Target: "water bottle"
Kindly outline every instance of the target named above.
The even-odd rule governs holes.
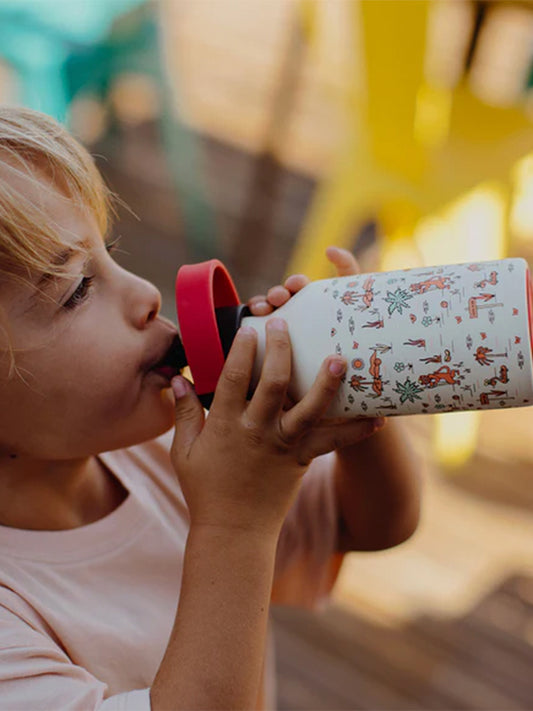
[[[525,406],[533,404],[532,342],[531,337],[532,288],[528,265],[520,258],[429,267],[338,277],[311,282],[275,312],[287,322],[292,348],[291,379],[287,395],[298,402],[311,387],[325,358],[333,353],[346,358],[348,367],[326,417],[381,416],[433,413]],[[252,326],[258,334],[256,358],[251,382],[250,397],[259,379],[265,351],[265,325],[270,316],[253,316],[247,306],[241,303],[228,271],[220,261],[214,260],[180,267],[176,280],[176,298],[179,332],[184,351],[180,368],[187,362],[193,375],[195,389],[205,408],[209,407],[226,357],[240,324]]]

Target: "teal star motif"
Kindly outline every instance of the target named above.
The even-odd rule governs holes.
[[[403,313],[402,309],[406,309],[409,308],[408,300],[412,298],[413,295],[406,290],[398,287],[395,292],[387,291],[387,297],[383,300],[389,304],[388,309],[389,316],[396,310],[401,316]]]
[[[415,399],[421,399],[418,394],[424,390],[415,382],[412,382],[408,377],[403,384],[396,380],[396,388],[393,388],[393,391],[400,395],[400,401],[402,404],[408,400],[412,403],[414,403]]]

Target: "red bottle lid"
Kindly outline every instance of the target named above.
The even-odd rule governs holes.
[[[199,395],[214,392],[224,364],[224,355],[217,324],[215,308],[240,305],[240,300],[234,284],[225,266],[217,258],[201,263],[182,266],[178,271],[176,279],[176,308],[182,343],[194,381],[195,392]]]
[[[526,271],[526,281],[528,312],[529,336],[530,345],[532,356],[533,354],[533,290],[531,274],[529,268]]]

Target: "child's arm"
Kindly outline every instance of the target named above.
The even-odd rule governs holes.
[[[333,449],[339,435],[334,427],[325,431],[319,424],[338,388],[341,377],[328,371],[332,356],[324,362],[312,388],[300,402],[288,411],[282,410],[290,378],[291,352],[286,323],[284,330],[267,329],[266,351],[260,381],[250,402],[246,400],[256,352],[256,333],[238,332],[218,383],[208,419],[190,386],[183,397],[176,393],[176,430],[170,454],[189,509],[191,522],[184,563],[179,606],[169,643],[151,689],[152,711],[172,709],[252,709],[257,699],[264,654],[268,612],[277,542],[283,521],[297,493],[300,481],[313,458]],[[368,434],[366,422],[353,422],[350,442]]]
[[[419,466],[408,446],[406,437],[402,433],[400,423],[389,420],[384,428],[371,437],[354,445],[336,450],[336,461],[334,469],[339,515],[338,549],[342,552],[353,550],[367,551],[384,549],[400,544],[412,535],[418,524],[420,512],[420,482]]]

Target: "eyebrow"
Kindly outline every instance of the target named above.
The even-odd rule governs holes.
[[[54,266],[61,266],[67,264],[70,260],[77,252],[79,251],[69,247],[61,251],[52,258],[51,263]],[[35,286],[36,290],[31,297],[32,301],[36,296],[40,287],[49,282],[53,275],[45,271],[40,277]],[[91,246],[90,242],[86,240],[77,243],[78,246],[88,251]]]

